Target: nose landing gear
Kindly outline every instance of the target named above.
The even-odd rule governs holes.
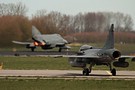
[[[89,70],[88,68],[84,68],[83,73],[83,75],[88,76],[89,76],[90,71]]]

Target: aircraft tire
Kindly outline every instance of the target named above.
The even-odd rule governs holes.
[[[31,51],[34,52],[34,49],[36,48],[31,48]]]
[[[89,76],[89,69],[87,68],[83,70],[83,75],[88,76]]]
[[[116,69],[114,67],[111,72],[112,74],[112,76],[116,76]]]
[[[62,48],[59,48],[59,52],[63,51],[62,50]]]

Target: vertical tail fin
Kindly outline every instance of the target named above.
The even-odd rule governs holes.
[[[103,48],[104,49],[113,49],[114,47],[114,24],[112,24],[109,31],[109,34],[108,34],[106,42]]]
[[[41,35],[40,31],[34,26],[32,26],[32,37],[36,35]]]

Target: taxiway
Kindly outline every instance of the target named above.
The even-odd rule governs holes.
[[[82,75],[82,71],[80,70],[0,70],[0,77],[38,77],[51,78],[55,77],[56,78],[80,78],[78,79],[82,78],[95,79],[135,79],[135,71],[117,71],[117,76],[112,76],[110,72],[109,71],[99,70],[93,70],[91,74],[88,76],[84,76]]]

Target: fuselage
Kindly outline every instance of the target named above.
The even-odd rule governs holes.
[[[76,67],[85,67],[87,63],[88,64],[92,64],[91,63],[93,64],[100,65],[107,65],[107,64],[112,62],[116,60],[117,60],[117,58],[120,56],[119,51],[118,51],[115,49],[106,49],[108,50],[100,49],[86,49],[88,50],[80,51],[78,55],[75,56],[77,57],[73,57],[69,58],[69,64],[70,62],[71,66]],[[115,54],[119,54],[117,55],[113,55]],[[116,58],[115,56],[116,56],[118,57]]]
[[[50,49],[56,47],[60,47],[65,46],[65,44],[69,43],[64,39],[60,36],[62,35],[56,34],[47,34],[49,35],[45,34],[47,35],[37,35],[33,37],[33,39],[35,42],[42,43],[46,43],[40,47],[44,48],[42,49]]]
[[[103,53],[99,52],[103,49],[91,49],[83,51],[84,52],[84,56],[98,56],[100,58],[88,58],[87,57],[86,62],[90,62],[88,63],[93,62],[100,62],[98,63],[102,62],[102,63],[114,61],[115,59],[114,58],[110,58],[109,56],[104,54],[104,51]],[[89,61],[89,59],[90,59],[90,60]]]

